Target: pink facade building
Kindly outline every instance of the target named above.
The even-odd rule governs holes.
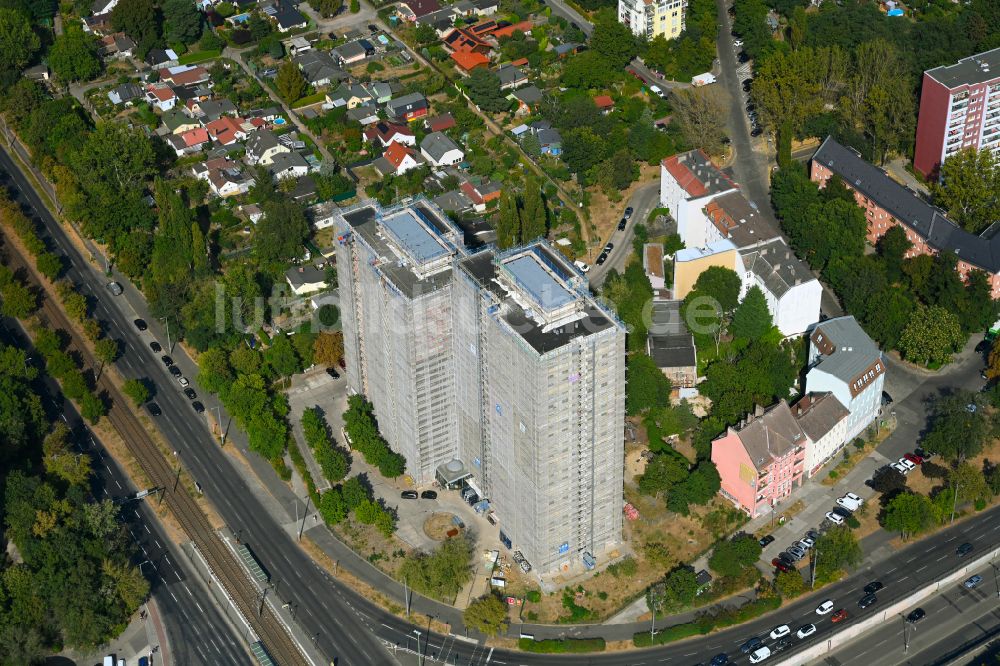
[[[950,156],[964,148],[988,149],[1000,153],[1000,48],[959,60],[956,64],[924,71],[921,94],[914,159],[914,168],[926,177],[935,175],[941,164]]]
[[[721,494],[753,518],[768,512],[802,484],[805,472],[807,436],[795,419],[787,403],[783,400],[765,411],[760,409],[738,428],[728,428],[725,433],[713,441],[711,457],[721,477]]]
[[[811,179],[822,187],[835,175],[840,177],[846,187],[853,192],[857,203],[865,211],[868,227],[868,241],[874,245],[892,226],[901,226],[912,244],[906,258],[941,252],[953,252],[958,258],[956,269],[964,279],[972,269],[986,272],[992,288],[992,298],[1000,298],[1000,237],[993,225],[979,236],[964,230],[946,216],[945,212],[921,199],[912,191],[892,179],[882,170],[866,161],[855,151],[827,137],[811,160]]]

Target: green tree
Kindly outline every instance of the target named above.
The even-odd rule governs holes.
[[[291,104],[304,96],[308,88],[308,84],[302,74],[295,62],[287,61],[280,66],[274,80],[275,87],[278,93],[287,103]]]
[[[289,377],[301,370],[301,363],[288,336],[284,334],[278,334],[272,340],[271,345],[264,351],[264,358],[266,362],[279,377]]]
[[[760,557],[762,549],[760,545],[752,535],[740,534],[729,540],[725,540],[716,544],[709,559],[710,568],[723,576],[732,577],[739,576],[743,570],[750,566]]]
[[[0,68],[18,74],[24,69],[40,46],[40,39],[33,31],[27,16],[22,12],[6,7],[0,7]]]
[[[648,462],[643,475],[639,477],[638,486],[641,493],[654,496],[660,493],[665,493],[669,494],[672,488],[686,480],[689,474],[689,463],[683,455],[669,448],[661,453]]]
[[[948,480],[950,487],[957,490],[959,503],[963,501],[987,501],[992,498],[993,494],[992,490],[987,482],[982,469],[975,467],[967,462],[960,462],[955,468],[949,471]]]
[[[314,342],[313,351],[313,362],[331,367],[338,365],[344,356],[343,334],[339,331],[333,332],[322,332],[317,335]]]
[[[882,258],[887,278],[892,282],[897,282],[903,278],[902,268],[906,253],[912,248],[912,244],[908,238],[904,229],[901,225],[893,225],[879,240],[877,246],[879,254]]]
[[[194,44],[202,36],[203,18],[195,5],[184,0],[164,0],[162,7],[165,37],[168,43],[182,43],[186,45]]]
[[[668,405],[671,386],[670,381],[647,354],[640,352],[632,352],[627,359],[626,412],[630,415],[635,415],[654,407],[664,407]]]
[[[805,590],[805,582],[801,574],[797,569],[792,571],[777,573],[775,577],[775,586],[779,594],[785,599],[793,599],[802,594]]]
[[[504,249],[512,247],[518,243],[520,235],[520,220],[517,205],[516,195],[511,190],[505,190],[500,198],[498,216],[496,224],[497,244],[499,248]]]
[[[832,580],[836,572],[846,569],[856,567],[861,563],[863,554],[860,544],[851,529],[843,525],[832,528],[818,538],[815,545],[816,571],[816,578],[823,581]]]
[[[703,150],[710,155],[722,155],[724,150],[726,110],[719,92],[713,87],[697,89],[680,89],[674,92],[671,97],[679,126],[684,137],[690,144]]]
[[[161,35],[161,15],[159,10],[152,0],[120,0],[112,11],[112,26],[115,31],[124,31],[136,44],[138,58],[145,58],[146,54],[159,42]]]
[[[49,52],[47,59],[48,65],[56,76],[65,81],[73,82],[83,80],[91,80],[101,72],[101,62],[97,55],[96,43],[93,37],[83,31],[81,26],[75,23],[67,26],[62,34],[57,36]]]
[[[80,401],[81,415],[92,424],[97,424],[102,416],[106,414],[107,408],[103,400],[97,395],[91,392],[87,392],[83,396],[82,400]]]
[[[666,575],[659,588],[660,597],[654,604],[663,611],[676,612],[691,605],[694,601],[699,587],[693,568],[685,566],[676,568]]]
[[[321,494],[319,505],[319,511],[324,521],[328,525],[339,524],[345,520],[348,514],[348,508],[341,491],[339,487],[335,487]]]
[[[51,281],[55,281],[60,275],[64,268],[63,258],[59,255],[49,252],[44,252],[36,257],[36,266],[43,275]]]
[[[906,359],[912,362],[925,365],[947,363],[950,359],[952,354],[959,349],[966,339],[957,316],[940,306],[925,307],[919,304],[914,311],[899,341],[899,349]]]
[[[525,188],[522,205],[520,212],[520,239],[523,244],[546,235],[547,229],[547,212],[539,184],[535,179],[529,179]]]
[[[756,340],[762,338],[771,330],[773,323],[764,294],[759,287],[753,286],[747,292],[742,301],[735,310],[729,330],[734,337],[746,340]]]
[[[617,21],[612,14],[602,14],[596,19],[590,42],[590,47],[607,61],[612,70],[621,70],[639,53],[635,37],[627,27]]]
[[[720,306],[723,312],[732,312],[739,303],[739,295],[741,287],[740,279],[735,271],[721,266],[712,266],[700,274],[694,285],[693,289],[698,295],[713,298]]]
[[[226,352],[221,348],[213,347],[200,354],[198,358],[199,373],[198,382],[208,390],[214,393],[222,393],[233,380],[233,373]]]
[[[310,232],[309,224],[305,217],[302,206],[290,200],[264,202],[262,209],[264,216],[257,224],[254,231],[254,253],[263,262],[284,262],[300,256],[303,251],[303,245]]]
[[[101,362],[102,366],[106,364],[114,362],[118,358],[120,351],[120,345],[118,341],[110,338],[103,338],[94,344],[94,352],[97,359]]]
[[[481,67],[473,70],[469,76],[463,81],[463,85],[473,103],[482,110],[491,113],[499,113],[507,110],[511,106],[511,102],[506,99],[506,92],[500,90],[500,80],[493,71]]]
[[[137,379],[129,379],[123,384],[122,391],[129,397],[130,397],[137,406],[141,405],[148,401],[150,397],[150,392],[144,381]]]
[[[472,577],[472,569],[470,565],[472,554],[472,543],[460,536],[446,539],[436,550],[430,553],[419,553],[415,556],[407,558],[402,564],[399,574],[412,589],[427,596],[444,601],[450,601]]]
[[[935,203],[948,211],[951,218],[970,233],[979,234],[996,220],[996,211],[1000,203],[1000,160],[989,150],[977,150],[973,148],[966,148],[948,157],[940,167],[940,180],[931,185]]]
[[[464,624],[490,637],[496,636],[504,631],[508,621],[508,609],[507,604],[494,594],[490,594],[475,600],[463,611],[463,620]]]
[[[331,304],[324,304],[318,309],[317,316],[321,324],[328,327],[335,325],[339,320],[339,312],[336,306]]]
[[[762,120],[773,128],[781,128],[786,122],[793,129],[800,128],[805,119],[821,110],[823,102],[818,71],[816,67],[817,54],[809,47],[797,50],[777,50],[755,64],[754,83],[751,95],[757,106]]]
[[[17,319],[25,319],[38,308],[37,296],[34,291],[18,282],[13,281],[0,288],[0,314]]]
[[[927,529],[937,522],[937,512],[930,499],[926,496],[903,491],[891,499],[880,516],[880,522],[886,530],[898,532],[904,540]]]
[[[197,221],[192,221],[190,230],[192,265],[193,270],[196,276],[204,276],[209,270],[209,262],[208,249],[204,234],[200,226]]]

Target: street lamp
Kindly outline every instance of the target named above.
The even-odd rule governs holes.
[[[908,652],[908,622],[902,612],[900,616],[903,620],[903,624],[904,654]]]
[[[169,325],[169,321],[168,317],[162,317],[164,318],[159,318],[159,321],[165,322],[167,341],[168,339],[168,354],[172,352],[172,346],[170,338]]]
[[[416,636],[417,646],[418,666],[423,666],[423,655],[421,651],[420,644],[420,639],[421,633],[418,629],[414,629],[413,632]]]

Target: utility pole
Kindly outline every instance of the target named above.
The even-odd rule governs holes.
[[[407,619],[410,614],[410,598],[408,590],[407,578],[405,576],[403,577],[404,595],[405,608]]]
[[[954,487],[953,506],[950,523],[953,524],[957,507],[958,490],[960,486],[956,483]]]
[[[307,493],[307,499],[305,509],[300,526],[298,534],[298,540],[300,540],[304,529],[304,525],[308,514],[309,504],[311,497]]]
[[[423,666],[423,655],[421,651],[420,640],[421,633],[419,629],[414,629],[413,632],[416,636],[417,644],[418,666]]]
[[[813,552],[813,556],[811,560],[812,565],[811,570],[811,589],[814,589],[815,583],[815,579],[818,557],[818,550],[814,549]]]
[[[908,653],[908,629],[907,625],[909,624],[906,620],[905,616],[900,612],[900,616],[903,620],[903,627],[904,649],[904,654]]]
[[[651,610],[651,645],[654,638],[655,630],[655,605]]]
[[[219,405],[213,408],[216,412],[217,418],[217,424],[219,428],[221,437],[221,446],[225,446],[226,434],[226,430],[223,425],[221,419],[221,409]]]
[[[262,591],[260,604],[259,611],[259,617],[262,617],[267,590],[266,586]]]
[[[167,341],[168,339],[168,354],[172,352],[172,346],[170,337],[169,326],[169,320],[166,316],[158,320],[165,322]]]

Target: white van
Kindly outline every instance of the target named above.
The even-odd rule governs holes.
[[[115,659],[113,655],[109,655],[104,657],[103,666],[116,666]]]
[[[649,89],[651,93],[652,93],[662,98],[666,97],[664,93],[657,85],[651,85]]]
[[[586,274],[590,270],[590,266],[582,261],[576,260],[574,264],[582,273]]]
[[[749,661],[754,664],[762,662],[770,656],[771,652],[769,648],[764,645],[753,652],[749,656]]]

